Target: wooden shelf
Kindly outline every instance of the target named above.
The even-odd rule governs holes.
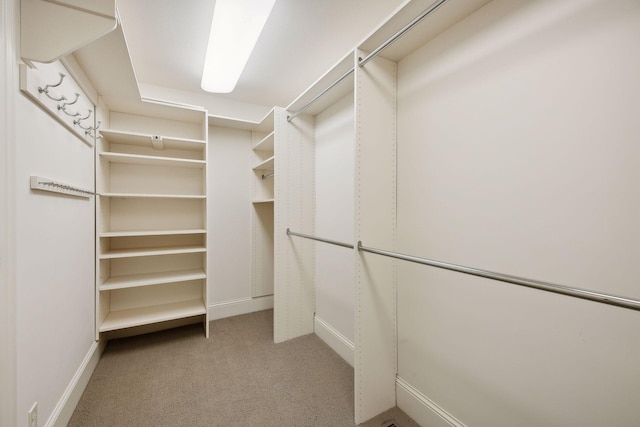
[[[260,123],[258,122],[247,120],[221,116],[212,115],[208,115],[208,126],[215,126],[238,129],[251,131],[256,129],[256,128]]]
[[[264,132],[269,133],[274,131],[274,127],[275,109],[271,109],[260,121],[258,125],[256,126],[255,131],[260,132]]]
[[[193,269],[189,270],[173,271],[166,272],[139,274],[113,277],[106,280],[100,287],[100,291],[107,291],[111,290],[145,286],[173,283],[204,279],[207,277],[205,272],[201,269]]]
[[[134,193],[102,193],[98,195],[102,197],[117,198],[152,198],[175,199],[204,199],[207,197],[204,195],[187,195],[165,194],[152,194],[144,193],[146,194]]]
[[[273,170],[274,168],[275,160],[275,156],[271,156],[271,157],[265,160],[259,164],[254,167],[253,170]]]
[[[273,199],[266,199],[262,200],[255,200],[251,203],[257,204],[266,203],[273,203],[276,201]]]
[[[338,62],[287,107],[286,110],[291,114],[298,111],[314,99],[328,87],[349,71],[353,69],[353,52],[350,52]],[[340,99],[354,92],[354,72],[351,75],[344,79],[330,90],[315,101],[302,114],[316,116],[320,113],[336,103]]]
[[[202,246],[175,246],[171,247],[146,248],[124,249],[120,249],[112,250],[99,256],[100,259],[111,259],[122,258],[139,257],[163,255],[182,254],[191,253],[206,252],[206,248]]]
[[[100,153],[100,157],[111,163],[159,166],[185,167],[190,168],[204,168],[206,164],[206,160],[198,160],[164,157],[143,155],[109,152]]]
[[[270,134],[257,143],[253,149],[255,151],[268,151],[273,152],[274,150],[275,132],[271,132]]]
[[[152,137],[155,135],[141,133],[117,131],[118,130],[101,129],[100,134],[106,138],[110,142],[114,143],[149,147],[153,147]],[[166,149],[176,149],[196,151],[204,150],[206,146],[206,141],[192,139],[162,136],[162,146]]]
[[[206,307],[202,300],[198,300],[184,301],[154,306],[143,307],[112,312],[109,313],[104,321],[99,328],[99,332],[103,332],[139,326],[166,321],[202,315],[206,314]]]
[[[131,231],[119,231],[103,232],[98,235],[102,238],[119,237],[132,237],[155,236],[177,235],[192,234],[206,234],[206,229],[186,229],[184,230],[155,230],[143,231],[139,230]]]
[[[422,20],[413,28],[382,51],[378,56],[397,62],[401,60],[409,54],[452,27],[487,4],[491,0],[468,0],[461,2],[450,2],[437,10],[433,15]],[[409,2],[404,2],[403,6],[394,12],[393,16],[389,17],[383,24],[373,31],[367,39],[360,43],[357,47],[365,52],[370,52],[378,47],[433,4],[433,0],[416,0]]]

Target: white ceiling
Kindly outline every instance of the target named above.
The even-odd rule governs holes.
[[[401,4],[404,0],[278,0],[235,90],[229,94],[209,94],[199,89],[214,0],[118,0],[117,5],[136,78],[143,96],[154,98],[153,92],[174,95],[174,101],[202,105],[205,98],[220,106],[224,103],[243,103],[270,107],[274,105],[286,106],[370,33]]]

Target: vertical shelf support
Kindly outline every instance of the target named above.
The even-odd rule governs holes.
[[[356,240],[373,240],[379,245],[395,248],[396,212],[396,63],[375,56],[365,67],[355,67],[356,103],[356,160],[355,187],[356,195],[355,216]],[[385,410],[395,406],[395,378],[397,369],[396,294],[395,260],[381,259],[363,252],[357,252],[356,290],[355,369],[355,407],[356,423],[361,423]],[[366,54],[356,50],[355,62]]]
[[[315,222],[315,164],[314,133],[315,121],[313,117],[308,115],[299,115],[294,122],[287,122],[286,113],[283,109],[276,109],[276,148],[278,155],[275,172],[278,181],[275,208],[275,278],[274,301],[274,341],[280,342],[313,332],[314,324],[315,300],[314,272],[315,255],[313,242],[302,239],[290,239],[286,233],[287,226],[297,230],[313,231]]]

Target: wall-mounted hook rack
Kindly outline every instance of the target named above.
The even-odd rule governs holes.
[[[50,179],[37,176],[30,176],[30,188],[34,190],[39,190],[63,194],[78,197],[89,198],[95,194],[95,192],[84,189],[71,185]]]
[[[64,65],[59,60],[51,63],[34,63],[29,65],[25,64],[20,64],[20,89],[27,95],[40,107],[57,120],[89,146],[93,146],[95,129],[87,125],[79,127],[79,123],[83,120],[88,120],[94,112],[95,107],[89,98],[80,86],[69,73]],[[81,111],[88,111],[85,115],[81,117]],[[89,136],[87,129],[93,134]],[[53,89],[57,94],[51,94]],[[64,93],[70,96],[58,95]],[[90,120],[87,124],[94,124]],[[71,109],[69,105],[75,105]]]

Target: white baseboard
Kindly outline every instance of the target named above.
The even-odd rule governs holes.
[[[93,343],[88,352],[66,389],[44,427],[63,427],[67,425],[92,375],[106,345],[105,340]]]
[[[247,298],[229,301],[213,304],[208,307],[209,315],[209,321],[213,320],[260,311],[273,308],[274,304],[274,300],[273,295],[263,296],[264,297]]]
[[[355,349],[354,344],[334,328],[316,315],[314,318],[314,333],[321,339],[348,363],[353,367],[354,365],[354,357]]]
[[[397,406],[413,419],[420,425],[434,427],[466,427],[465,425],[401,378],[396,377],[396,392]]]

